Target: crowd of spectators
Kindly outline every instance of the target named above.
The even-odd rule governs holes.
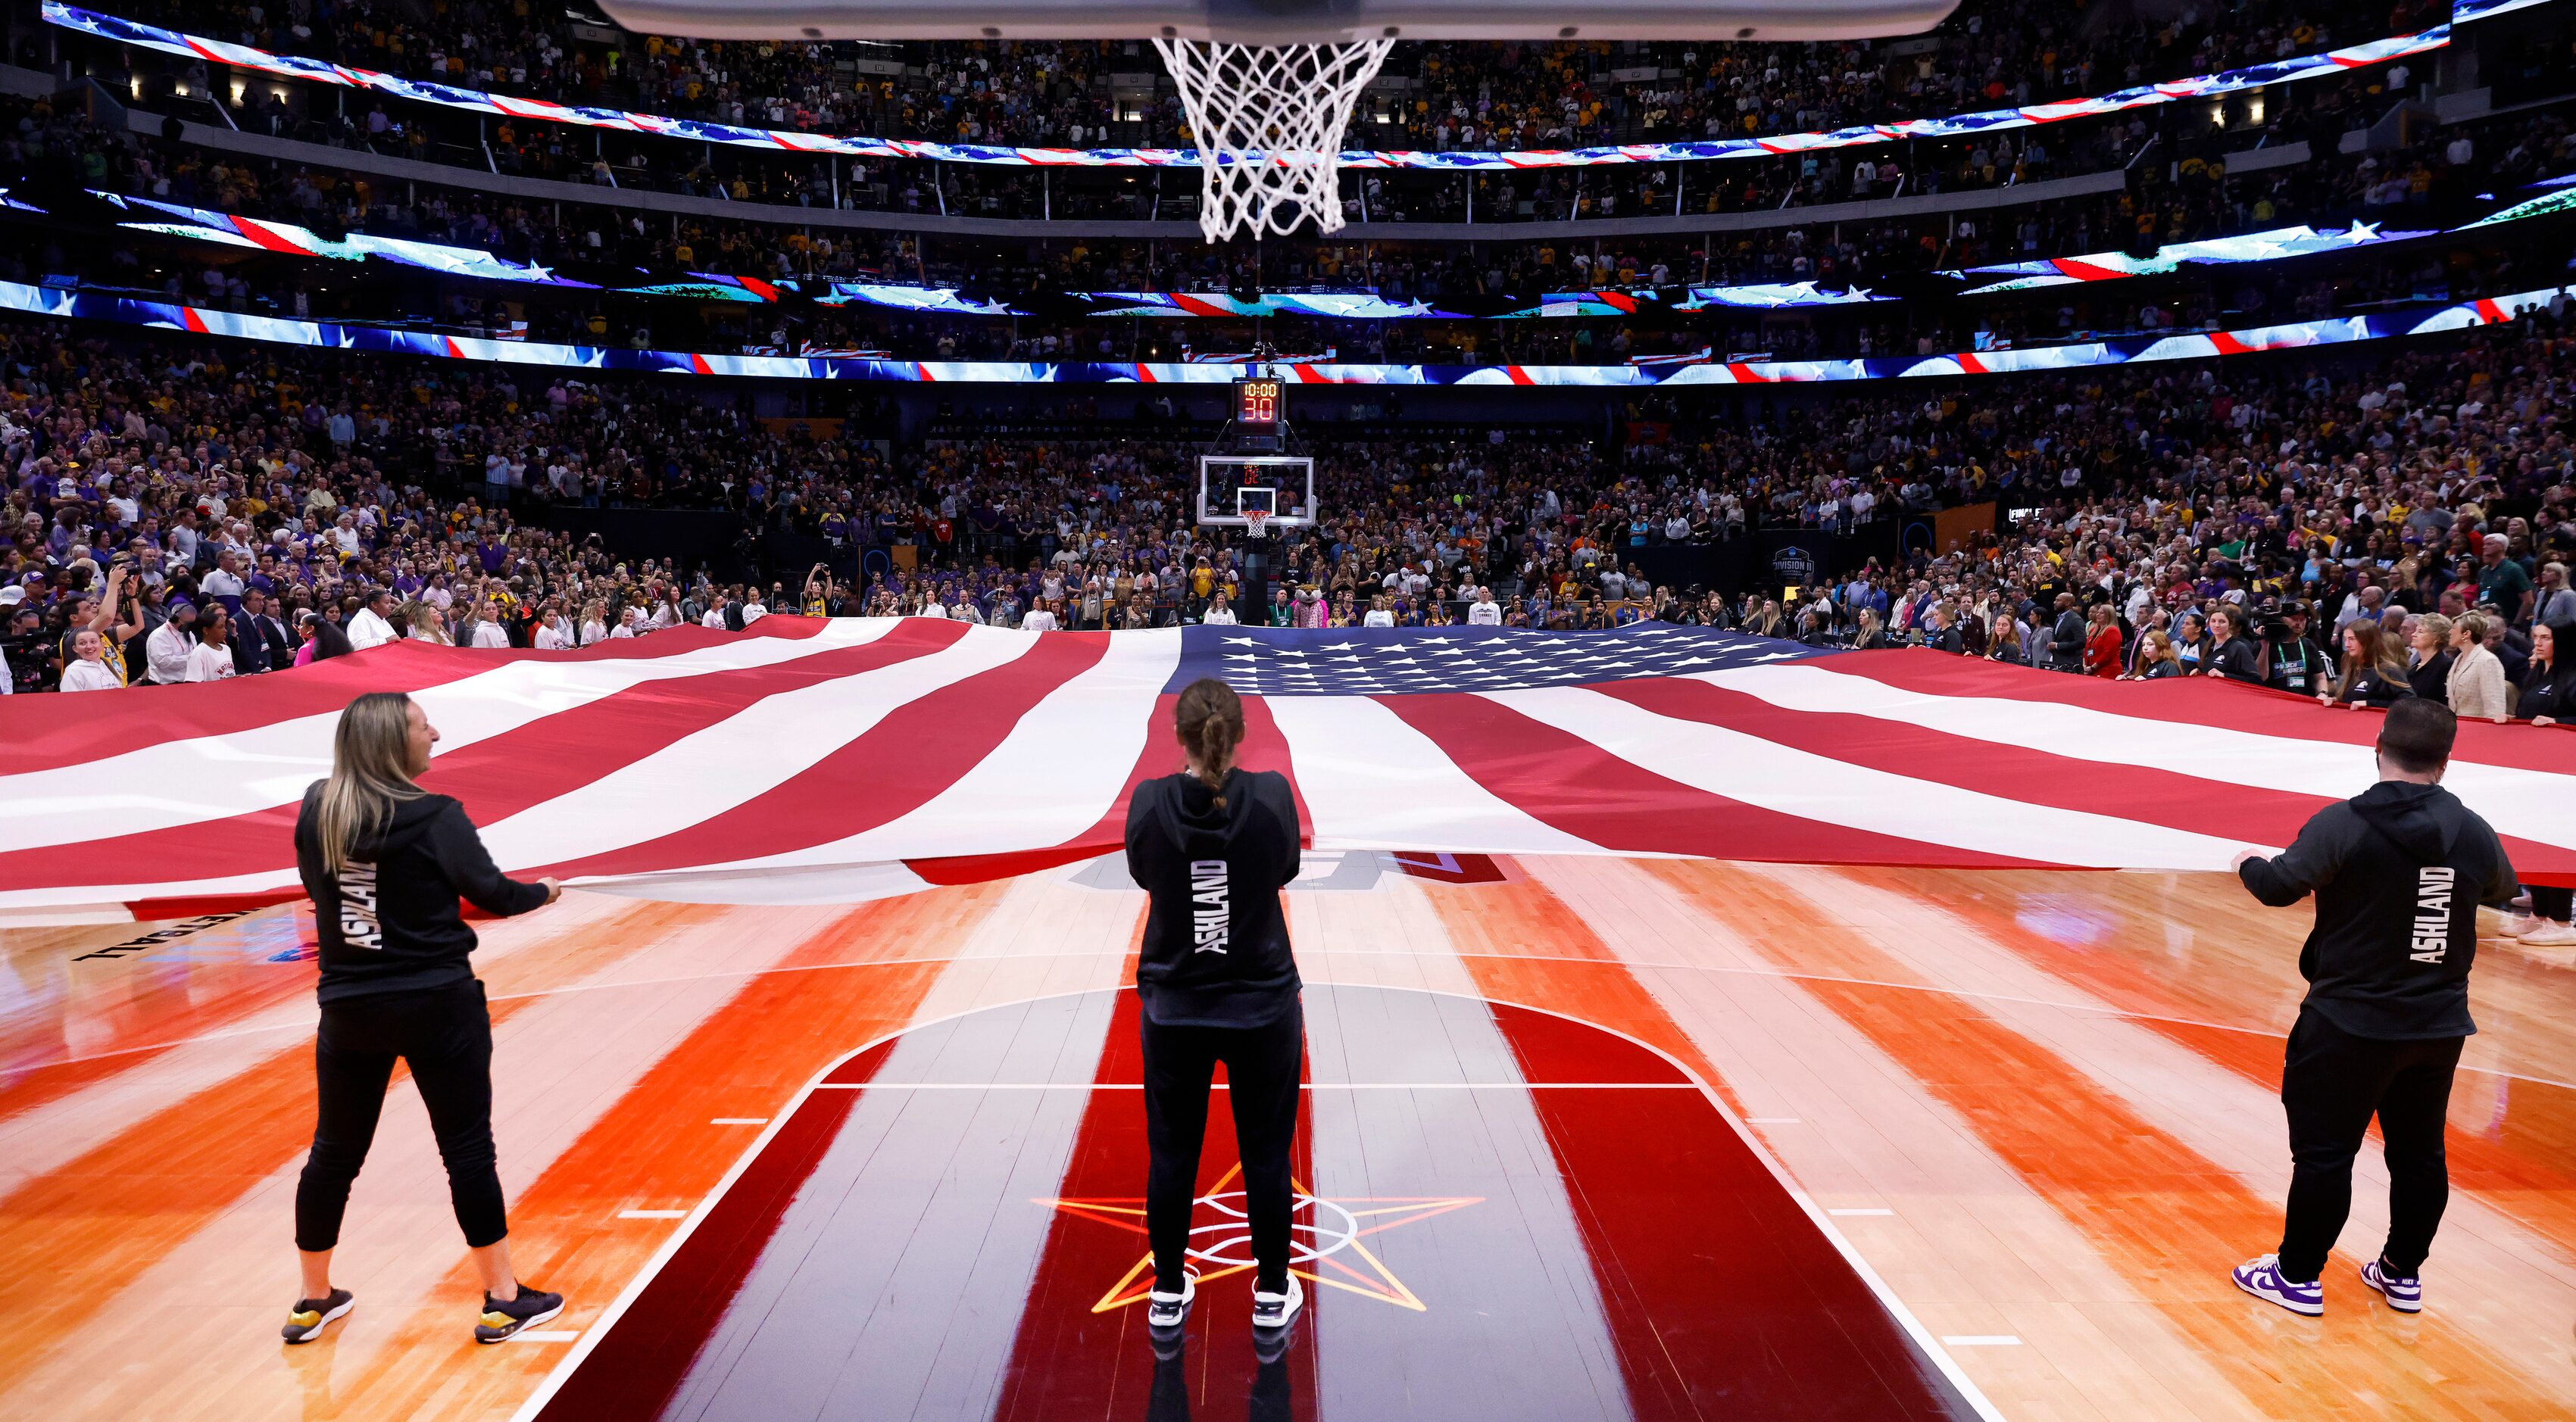
[[[1272,542],[1269,604],[1245,606],[1240,537],[1193,525],[1195,446],[1180,438],[955,437],[900,448],[853,426],[822,435],[681,391],[239,346],[117,348],[49,323],[5,328],[8,396],[0,415],[11,545],[0,556],[12,671],[25,689],[72,683],[86,633],[119,682],[189,680],[181,634],[231,647],[234,671],[264,669],[382,629],[440,640],[546,646],[784,606],[957,616],[1014,626],[1043,606],[1057,627],[1161,625],[1207,617],[1219,592],[1241,622],[1477,621],[1584,628],[1648,615],[1870,647],[1893,640],[2112,675],[2223,674],[2319,694],[2347,685],[2340,631],[2365,617],[2407,647],[2439,616],[2495,649],[2506,684],[2557,683],[2546,627],[2576,610],[2563,567],[2576,552],[2564,409],[2571,344],[2545,315],[2510,331],[2344,370],[2223,364],[1906,390],[1645,423],[1627,444],[1481,428],[1345,436],[1312,445],[1323,518]],[[1993,505],[2009,515],[1967,549],[1885,561],[1790,599],[1729,606],[1701,586],[1657,584],[1638,565],[1773,527],[1852,535],[1959,505]],[[845,571],[860,548],[902,551],[870,580],[718,587],[706,578],[552,531],[532,515],[554,504],[721,508],[755,529],[817,537]],[[2263,641],[2306,611],[2311,648]]]
[[[2085,13],[2036,0],[1969,0],[1922,41],[1785,44],[1618,43],[1398,45],[1362,118],[1368,146],[1417,148],[1538,147],[1770,134],[2041,102],[2252,65],[2419,29],[2445,19],[2444,7],[2415,0],[2330,16],[2281,0],[2219,6],[2199,0],[2154,18],[2121,19],[2112,6]],[[1167,89],[1128,78],[1157,72],[1153,55],[1136,41],[845,44],[699,41],[605,33],[589,19],[521,0],[460,0],[426,7],[369,0],[213,4],[132,0],[115,11],[246,44],[493,92],[754,126],[978,143],[1066,146],[1182,143],[1187,125]]]

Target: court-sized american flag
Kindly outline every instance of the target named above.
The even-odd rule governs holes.
[[[2284,846],[2315,809],[2372,783],[2375,717],[2218,682],[2111,683],[1912,651],[1832,653],[1775,640],[1657,624],[1565,634],[1487,628],[1284,630],[1213,627],[1110,634],[1031,634],[938,620],[769,618],[744,635],[682,629],[569,653],[494,652],[395,644],[298,671],[213,685],[0,700],[0,923],[164,918],[297,897],[289,830],[304,787],[326,772],[336,713],[361,690],[408,690],[443,734],[426,786],[461,798],[502,867],[646,897],[715,902],[842,902],[1027,871],[1116,851],[1131,786],[1178,768],[1170,707],[1190,680],[1219,676],[1246,694],[1244,765],[1287,772],[1317,848],[1548,854],[1614,853],[1834,863],[2221,870],[2240,848]],[[2497,826],[2527,881],[2576,883],[2576,733],[2470,723],[2446,783]]]

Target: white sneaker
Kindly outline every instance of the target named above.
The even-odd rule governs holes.
[[[2506,913],[2501,916],[2497,934],[2506,939],[2518,939],[2542,926],[2546,921],[2526,913]]]
[[[2576,925],[2548,920],[2535,920],[2535,927],[2517,936],[2525,947],[2553,947],[2576,946]]]
[[[1149,1329],[1164,1330],[1177,1328],[1185,1321],[1195,1294],[1195,1270],[1185,1270],[1182,1291],[1176,1294],[1156,1290],[1149,1293],[1146,1318]]]
[[[1286,1328],[1301,1308],[1305,1298],[1301,1281],[1292,1273],[1288,1278],[1286,1293],[1274,1294],[1261,1291],[1256,1287],[1253,1297],[1252,1324],[1256,1331],[1272,1331]]]

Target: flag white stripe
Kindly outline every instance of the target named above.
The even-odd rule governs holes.
[[[78,765],[0,776],[0,844],[26,849],[134,834],[229,818],[298,801],[312,781],[328,774],[337,710],[235,732],[168,741]],[[668,657],[577,662],[527,659],[412,694],[442,736],[433,755],[448,754],[540,719],[653,682],[773,666],[872,641],[898,625],[891,619],[836,619],[813,638],[749,637]]]
[[[710,872],[813,866],[843,866],[878,861],[1001,853],[1058,846],[1092,828],[1112,808],[1150,738],[1169,734],[1151,714],[1182,653],[1179,628],[1117,634],[1100,660],[1041,698],[992,752],[945,790],[908,813],[879,826],[830,842],[767,856],[709,864]],[[985,631],[994,637],[1045,635]]]
[[[1717,795],[1818,822],[1994,855],[2076,866],[2222,870],[2247,842],[2176,830],[2146,822],[2034,804],[1858,765],[1780,744],[1749,733],[1655,713],[1621,699],[1579,687],[1479,693],[1487,699],[1576,737],[1654,773]]]
[[[1774,666],[1692,674],[1691,678],[1756,697],[1787,710],[1857,714],[2081,760],[2162,770],[2234,787],[2253,787],[2339,800],[2358,793],[2377,780],[2372,748],[2119,714],[2079,706],[1995,696],[1942,696],[1894,687],[1862,676],[1805,666]],[[2443,783],[2502,833],[2549,844],[2576,844],[2576,776],[2454,759]]]
[[[935,887],[900,861],[872,863],[845,863],[811,868],[700,870],[570,880],[573,884],[600,892],[649,901],[741,905],[797,906],[857,903],[904,895]]]
[[[1553,827],[1490,792],[1460,768],[1430,739],[1376,700],[1357,696],[1278,696],[1264,703],[1291,749],[1295,780],[1311,816],[1315,848],[1437,849],[1453,852],[1516,853],[1599,853],[1602,847]]]
[[[43,910],[63,910],[73,914],[86,910],[106,911],[109,907],[143,899],[262,894],[301,886],[296,869],[288,867],[214,879],[190,879],[104,885],[74,885],[0,891],[0,918],[19,924],[73,922],[79,919]]]
[[[559,863],[651,840],[691,828],[776,788],[866,733],[899,707],[956,682],[1009,663],[1036,646],[1034,637],[971,625],[957,642],[934,653],[769,696],[572,791],[483,827],[483,839],[501,866]]]

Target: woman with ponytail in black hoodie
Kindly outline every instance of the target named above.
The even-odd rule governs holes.
[[[1124,839],[1131,875],[1152,899],[1137,971],[1150,1168],[1145,1205],[1156,1274],[1147,1312],[1149,1328],[1167,1335],[1184,1323],[1196,1289],[1186,1258],[1214,1065],[1226,1063],[1255,1270],[1253,1324],[1257,1333],[1285,1330],[1303,1303],[1302,1285],[1288,1272],[1291,1208],[1290,1149],[1299,1110],[1303,1032],[1299,985],[1279,893],[1300,868],[1299,820],[1287,779],[1277,772],[1246,771],[1233,764],[1244,730],[1241,701],[1225,682],[1204,678],[1186,687],[1177,701],[1175,729],[1187,769],[1136,787]]]
[[[353,1181],[368,1154],[397,1057],[405,1061],[431,1123],[449,1180],[452,1205],[485,1291],[473,1334],[479,1343],[498,1343],[557,1316],[563,1296],[525,1286],[513,1272],[490,1118],[492,1037],[484,989],[468,962],[479,940],[461,917],[460,899],[500,917],[525,913],[557,901],[561,885],[550,877],[530,884],[500,874],[458,800],[421,788],[438,735],[420,705],[401,693],[375,692],[355,697],[337,723],[331,775],[309,787],[293,830],[300,877],[314,905],[319,952],[316,1131],[295,1195],[296,1241],[304,1290],[281,1333],[288,1344],[310,1343],[354,1305],[352,1293],[332,1285],[331,1266]]]

